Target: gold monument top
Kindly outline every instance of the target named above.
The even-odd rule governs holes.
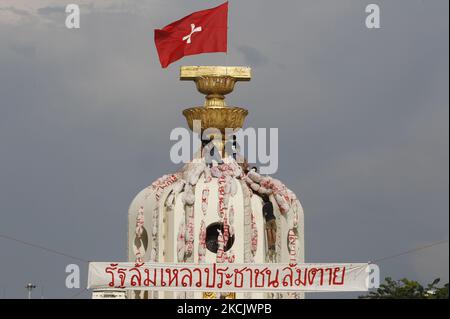
[[[224,76],[229,76],[234,78],[238,81],[249,81],[251,78],[251,67],[231,66],[182,66],[180,69],[180,80],[194,80],[198,77],[205,76],[217,76],[215,77]]]
[[[185,109],[183,113],[187,120],[189,126],[192,130],[194,120],[200,120],[202,130],[209,128],[217,128],[224,134],[225,128],[237,129],[242,127],[246,116],[248,112],[246,109],[238,107],[228,107],[225,101],[225,95],[232,92],[237,81],[249,81],[251,78],[251,67],[227,66],[182,66],[180,69],[180,80],[191,80],[195,81],[197,89],[200,93],[206,95],[204,105],[196,107]]]

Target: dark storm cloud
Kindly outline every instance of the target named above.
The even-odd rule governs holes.
[[[0,20],[0,211],[0,234],[7,234],[90,260],[106,261],[126,259],[127,208],[134,195],[161,175],[176,169],[169,159],[169,132],[176,126],[186,126],[181,110],[203,102],[193,83],[178,82],[179,65],[253,65],[253,80],[248,83],[239,83],[229,98],[229,104],[242,105],[251,111],[245,125],[255,127],[279,127],[279,170],[276,175],[300,196],[305,209],[306,261],[368,261],[448,237],[448,109],[448,1],[381,1],[381,30],[367,30],[364,25],[366,2],[321,0],[276,2],[256,0],[230,3],[229,53],[187,57],[164,70],[160,68],[153,43],[153,31],[190,12],[217,5],[223,1],[156,1],[148,2],[134,1],[81,3],[82,23],[80,30],[68,30],[63,27],[64,19],[52,19],[52,24],[42,23],[32,10],[10,7],[32,17],[23,24],[9,24]],[[75,293],[64,287],[65,265],[74,261],[0,239],[1,269],[9,275],[0,279],[6,297],[25,297],[24,283],[33,280],[45,285],[44,294],[48,297],[68,297]],[[448,280],[448,245],[443,245],[415,254],[380,263],[382,276],[407,277],[425,282],[438,277]],[[54,1],[41,1],[42,19],[59,5]],[[354,294],[338,294],[331,297],[350,297]],[[327,293],[308,297],[330,297]]]
[[[245,64],[250,65],[254,67],[258,67],[266,65],[268,63],[268,59],[260,52],[255,48],[246,45],[242,45],[238,47],[238,49],[244,56],[244,58]]]
[[[64,14],[65,12],[65,7],[63,6],[46,6],[48,7],[39,8],[37,11],[38,14],[43,16],[47,16],[55,14]]]

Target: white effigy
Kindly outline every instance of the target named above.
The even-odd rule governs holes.
[[[222,143],[214,143],[220,153],[221,160],[210,163],[205,155],[208,145],[204,145],[196,157],[179,171],[163,176],[138,193],[130,205],[128,219],[128,261],[138,263],[241,264],[304,263],[304,218],[302,206],[296,195],[281,182],[271,177],[260,175],[245,163],[226,153]],[[222,131],[226,128],[238,129],[242,126],[247,110],[236,107],[228,107],[224,102],[224,95],[232,91],[236,81],[250,80],[250,69],[239,67],[182,67],[181,80],[195,80],[198,90],[207,95],[205,105],[185,110],[184,113],[192,130],[192,120],[202,120],[202,131],[213,126]],[[167,291],[135,290],[129,293],[129,298],[303,298],[303,292],[229,292]]]

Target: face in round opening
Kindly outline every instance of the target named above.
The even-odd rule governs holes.
[[[209,251],[213,253],[217,253],[218,249],[218,238],[219,234],[218,230],[220,230],[223,235],[224,230],[224,226],[223,223],[218,222],[214,222],[207,226],[206,231],[206,247]],[[234,235],[229,237],[229,238],[225,248],[224,246],[224,251],[227,251],[232,248],[235,239]]]

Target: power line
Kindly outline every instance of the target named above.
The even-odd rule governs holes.
[[[89,263],[88,260],[71,255],[58,251],[54,249],[43,246],[9,236],[0,234],[0,238],[1,238],[16,242],[38,249],[49,252],[65,257],[73,259],[87,263]],[[429,248],[445,243],[447,243],[450,241],[447,239],[432,243],[422,246],[418,247],[408,250],[395,254],[380,258],[369,262],[369,264],[377,263],[383,261],[401,256],[412,253]],[[86,287],[69,297],[69,299],[72,299],[76,298],[88,290]]]
[[[443,240],[429,244],[411,249],[406,251],[380,258],[370,262],[368,263],[374,263],[390,259],[394,258],[411,253],[419,251],[425,249],[430,248],[434,246],[449,242],[448,238],[447,240]]]
[[[9,236],[8,235],[0,234],[0,238],[3,238],[8,240],[13,241],[35,248],[56,254],[62,256],[73,259],[88,263],[91,261],[78,257],[61,252],[54,249],[43,246]],[[401,256],[419,251],[425,249],[445,243],[447,243],[450,241],[447,239],[432,243],[405,251],[392,255],[387,256],[385,257],[379,258],[373,261],[368,262],[370,263],[376,263]]]
[[[87,263],[89,263],[89,261],[85,259],[70,255],[47,247],[35,244],[30,242],[15,238],[6,235],[0,234],[0,238],[3,238],[8,240],[17,242],[31,247],[39,249],[56,254],[62,256],[73,259],[81,261]]]

